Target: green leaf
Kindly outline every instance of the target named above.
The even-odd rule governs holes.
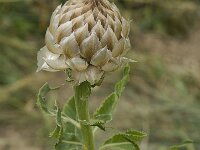
[[[105,122],[104,122],[100,120],[90,120],[90,122],[87,122],[85,119],[84,121],[80,120],[79,122],[84,125],[92,126],[97,127],[104,131],[105,131]]]
[[[50,92],[51,90],[55,90],[59,88],[59,87],[54,88],[50,88],[49,84],[47,83],[45,83],[40,89],[38,94],[37,97],[37,104],[40,109],[44,112],[50,115],[51,115],[55,114],[55,110],[50,110],[47,105],[47,103],[45,99],[45,98],[49,91]]]
[[[130,70],[130,66],[128,65],[127,65],[124,70],[124,74],[122,79],[115,85],[115,91],[107,97],[101,105],[96,111],[93,116],[93,118],[97,120],[101,120],[105,122],[105,123],[111,121],[112,119],[112,115],[118,103],[120,97],[122,93],[125,88],[126,83],[127,84],[129,77]]]
[[[102,147],[101,146],[100,150],[111,150],[111,149],[115,150],[119,149],[120,150],[140,150],[139,146],[138,145],[139,141],[140,143],[142,139],[147,136],[144,132],[141,132],[133,130],[132,131],[128,131],[124,133],[120,133],[115,135],[106,141]]]
[[[65,116],[69,117],[74,120],[76,121],[78,120],[77,118],[77,114],[76,110],[75,101],[74,97],[71,97],[67,103],[65,105],[63,109],[63,116]],[[81,136],[79,136],[80,134],[80,132],[78,128],[72,124],[70,123],[66,123],[65,126],[65,131],[66,135],[65,139],[68,140],[72,138],[77,137],[77,138]]]
[[[63,139],[62,143],[57,144],[55,148],[57,150],[81,150],[82,144],[82,143],[74,141],[64,141]]]
[[[62,141],[63,134],[63,130],[62,117],[62,113],[60,108],[58,107],[56,102],[55,101],[56,113],[56,126],[55,130],[51,133],[50,132],[50,137],[52,137],[56,138],[57,142],[56,141],[55,148],[56,148],[58,144]]]
[[[56,102],[55,101],[55,106],[57,110],[56,115],[56,126],[55,130],[51,133],[50,132],[50,137],[54,137],[54,138],[58,139],[58,142],[62,136],[63,131],[62,122],[62,118],[61,109],[58,107]]]
[[[126,84],[128,83],[130,70],[130,66],[126,66],[124,69],[123,76],[122,80],[118,82],[115,86],[115,91],[118,97],[120,97],[121,96],[123,91],[124,91]]]
[[[79,129],[75,126],[69,122],[66,122],[63,126],[63,134],[61,140],[56,145],[56,150],[61,150],[65,149],[70,150],[77,150],[81,148],[79,147],[83,145],[80,144],[81,138],[81,134]],[[64,106],[62,114],[64,117],[68,117],[74,120],[75,121],[77,121],[77,115],[76,110],[74,97],[71,97]]]
[[[56,126],[53,132],[50,133],[50,137],[52,137],[56,139],[57,141],[55,145],[55,149],[57,150],[70,149],[76,150],[79,146],[80,148],[80,139],[76,138],[79,137],[80,137],[80,131],[74,126],[77,125],[78,127],[78,123],[76,122],[77,118],[75,104],[74,98],[72,96],[63,109],[63,113],[61,110],[57,105],[56,101],[55,104],[55,109],[48,108],[48,106],[45,98],[49,91],[50,92],[51,90],[55,90],[59,88],[60,87],[52,88],[46,82],[39,91],[39,93],[37,99],[37,104],[43,112],[44,112],[52,116],[55,116],[56,120]],[[62,123],[64,120],[65,124]]]
[[[53,132],[51,132],[49,136],[57,139],[61,136],[60,135],[61,128],[58,126],[57,125]]]
[[[105,122],[104,122],[100,120],[94,120],[96,121],[92,121],[90,124],[90,126],[94,126],[95,128],[95,126],[99,128],[104,131],[106,130],[105,126]]]
[[[114,93],[111,94],[111,95],[106,98],[106,99],[100,107],[95,113],[94,115],[94,119],[103,120],[101,121],[107,122],[112,120],[112,114],[115,108],[117,103],[117,99],[118,99],[116,94]]]
[[[62,127],[62,114],[61,109],[57,106],[57,102],[56,104],[57,111],[56,116],[56,122],[58,126]]]
[[[127,135],[131,137],[133,141],[139,142],[144,138],[148,135],[147,134],[143,132],[134,130],[128,130],[126,133]]]
[[[182,143],[183,144],[173,146],[169,149],[172,150],[181,150],[179,149],[183,148],[187,147],[188,144],[193,144],[195,143],[191,140],[187,140]]]
[[[56,144],[55,149],[58,150],[80,150],[82,146],[81,142],[77,141],[74,139],[70,140],[72,141],[68,140],[70,141],[64,140],[63,140],[60,142]]]
[[[77,115],[76,110],[74,97],[71,97],[68,101],[64,106],[63,111],[63,115],[66,116],[67,116],[75,120],[77,120]]]

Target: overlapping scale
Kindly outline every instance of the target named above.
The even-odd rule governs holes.
[[[38,52],[38,70],[55,71],[62,71],[70,68],[72,74],[71,78],[73,79],[75,84],[80,84],[81,82],[88,81],[92,84],[94,84],[100,80],[106,72],[110,72],[115,70],[124,64],[132,61],[124,57],[127,52],[130,48],[130,41],[128,37],[130,30],[130,21],[128,21],[122,17],[118,9],[114,3],[111,4],[108,0],[70,0],[63,5],[58,6],[53,13],[50,22],[50,24],[46,32],[45,41],[47,45]]]

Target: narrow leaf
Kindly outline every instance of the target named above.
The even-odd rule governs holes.
[[[79,121],[81,124],[90,126],[97,127],[104,131],[105,131],[105,122],[104,122],[100,120],[90,120],[90,122],[84,121]]]
[[[79,129],[73,124],[69,122],[66,122],[63,126],[63,133],[62,138],[59,143],[56,144],[56,150],[64,150],[62,149],[71,150],[76,150],[80,149],[81,134]],[[63,117],[67,117],[74,120],[75,121],[77,121],[77,115],[76,110],[74,97],[71,97],[64,106],[63,111],[62,113]]]
[[[96,111],[93,116],[95,118],[93,119],[101,120],[105,122],[108,122],[112,120],[112,115],[114,111],[115,110],[118,103],[119,98],[121,95],[124,89],[126,84],[127,84],[129,77],[130,70],[130,66],[128,65],[127,65],[124,70],[124,74],[122,79],[115,85],[115,90],[111,95],[107,97],[101,105]]]
[[[62,117],[61,109],[58,107],[56,102],[55,101],[56,113],[56,124],[57,124],[55,129],[51,134],[50,132],[50,137],[53,137],[57,139],[57,141],[55,145],[55,149],[56,148],[58,144],[62,141],[63,134],[63,130]]]
[[[186,145],[193,144],[195,143],[191,140],[187,140],[182,143],[183,144],[173,146],[169,149],[172,150],[181,150],[182,148],[186,148],[188,146]]]
[[[121,150],[138,150],[140,149],[138,145],[139,141],[140,143],[141,141],[145,136],[146,138],[146,134],[142,132],[136,131],[132,130],[134,131],[128,131],[124,133],[120,133],[116,135],[115,135],[106,141],[104,144],[100,149],[100,150],[104,150],[109,149],[109,150],[113,148],[113,150],[117,148]]]
[[[90,126],[94,126],[95,128],[95,126],[99,128],[104,131],[106,130],[105,125],[105,123],[101,121],[95,121],[91,123]]]
[[[56,126],[56,127],[53,132],[51,132],[49,136],[57,139],[59,138],[61,129],[59,126]]]
[[[49,91],[50,92],[51,90],[55,90],[59,88],[59,87],[54,88],[50,88],[49,84],[47,83],[45,83],[40,89],[38,94],[37,97],[37,104],[40,109],[44,112],[50,115],[54,114],[54,110],[50,110],[47,105],[47,103],[45,99],[45,98]]]
[[[49,83],[47,83],[43,85],[39,91],[37,98],[37,104],[42,111],[48,114],[52,114],[51,113],[47,107],[47,105],[45,99],[46,94],[51,90],[48,84]]]
[[[61,110],[57,105],[56,101],[55,103],[55,106],[57,110],[56,115],[56,126],[55,130],[51,133],[50,132],[50,137],[53,137],[57,139],[59,143],[60,138],[61,139],[63,131],[62,123],[62,119]]]
[[[56,117],[56,121],[57,125],[61,127],[62,125],[62,116],[61,109],[57,106],[57,102],[56,105],[57,110]]]
[[[122,80],[118,82],[115,86],[115,91],[118,97],[120,97],[121,96],[123,91],[124,91],[126,84],[128,83],[130,70],[130,66],[126,66],[128,67],[125,67],[123,72],[123,76]]]
[[[66,116],[67,116],[75,120],[77,120],[77,115],[76,110],[74,97],[71,97],[68,101],[64,106],[63,111],[63,115]]]
[[[43,86],[39,91],[39,93],[37,99],[37,104],[43,112],[44,112],[56,118],[56,126],[53,132],[50,133],[50,137],[52,137],[56,139],[57,141],[55,145],[55,149],[57,150],[61,150],[65,149],[70,150],[76,150],[80,149],[80,139],[77,137],[82,137],[80,136],[80,132],[77,128],[79,125],[77,121],[76,123],[77,117],[75,105],[75,102],[73,97],[71,98],[70,99],[65,106],[64,105],[63,111],[59,108],[56,102],[55,103],[55,107],[54,109],[50,108],[48,108],[47,102],[45,98],[49,91],[50,92],[51,90],[55,90],[59,88],[60,87],[52,88],[47,83],[43,85]],[[64,124],[61,122],[65,122]]]
[[[132,138],[133,141],[140,141],[147,136],[147,134],[143,132],[134,130],[130,130],[126,132],[127,135],[131,138]]]
[[[100,120],[104,121],[105,122],[111,121],[112,119],[112,114],[117,103],[117,97],[115,93],[112,93],[111,95],[106,98],[106,99],[102,104],[99,109],[99,110],[96,111],[94,115],[94,118]]]

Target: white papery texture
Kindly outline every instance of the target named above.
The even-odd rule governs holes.
[[[45,41],[46,45],[38,52],[38,71],[42,70],[54,72],[59,71],[63,71],[67,69],[71,69],[71,78],[75,84],[79,84],[85,81],[89,81],[92,85],[98,82],[106,72],[110,72],[114,71],[123,65],[131,61],[131,60],[124,57],[130,48],[130,41],[128,36],[130,29],[130,22],[123,18],[115,4],[111,3],[107,0],[69,0],[63,5],[58,6],[52,15],[49,26],[46,32]]]

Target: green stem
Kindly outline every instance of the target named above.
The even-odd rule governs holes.
[[[91,86],[89,82],[84,82],[79,85],[80,86],[75,86],[75,100],[76,108],[78,116],[78,119],[81,121],[85,121],[89,122],[90,121],[89,110],[89,106],[88,104],[89,100],[88,100],[91,93]],[[86,125],[81,122],[80,121],[81,126],[81,130],[82,134],[84,148],[82,149],[87,150],[94,150],[94,139],[92,129],[92,127],[88,125]]]

